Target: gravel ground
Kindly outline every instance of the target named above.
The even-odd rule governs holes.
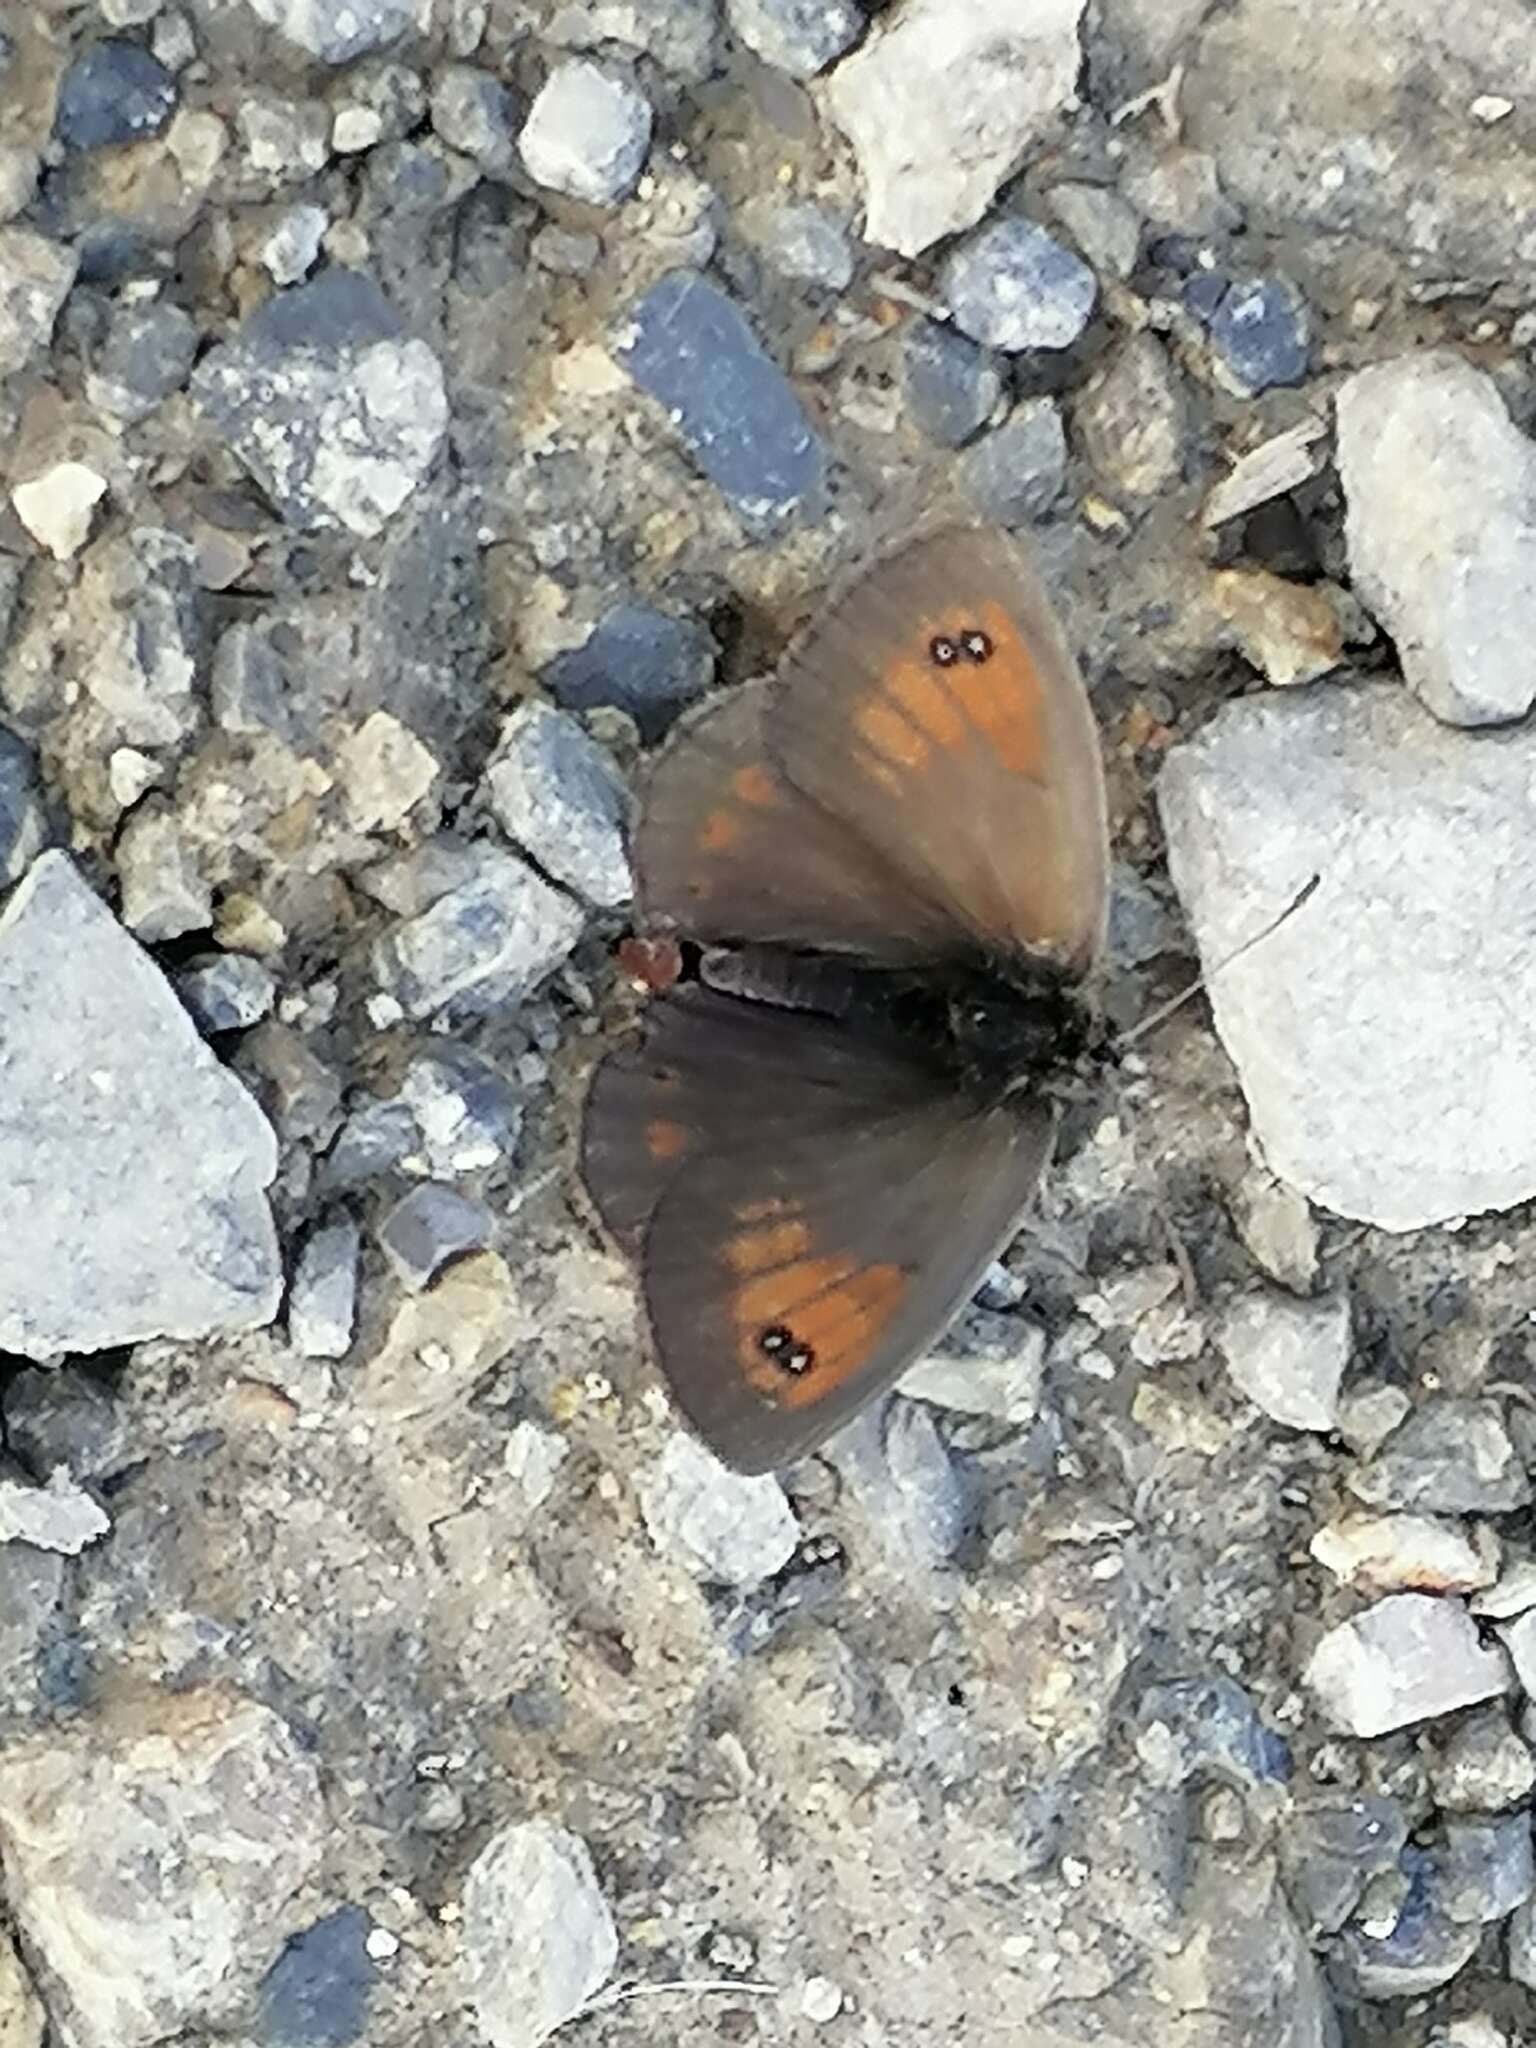
[[[1512,2048],[1536,2038],[1536,1404],[1536,662],[1536,14],[1502,0],[496,0],[0,0],[0,2042],[7,2048],[519,2048],[725,2042],[788,2048]],[[587,1074],[632,1004],[612,961],[632,890],[625,842],[635,764],[690,701],[763,671],[839,570],[941,511],[1017,528],[1038,553],[1088,677],[1104,740],[1117,868],[1105,1004],[1123,1027],[1210,975],[1069,1122],[1038,1212],[936,1354],[818,1456],[767,1480],[733,1476],[681,1431],[640,1341],[632,1282],[571,1183],[572,1128]]]

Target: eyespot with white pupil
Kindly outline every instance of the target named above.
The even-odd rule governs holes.
[[[759,1339],[759,1348],[770,1361],[787,1373],[797,1375],[809,1369],[814,1363],[814,1354],[810,1347],[798,1340],[788,1328],[782,1325],[773,1325],[763,1331]]]
[[[988,660],[993,652],[993,644],[989,636],[977,627],[963,629],[958,635],[938,634],[929,643],[929,655],[937,667],[950,667],[963,660],[979,665]]]

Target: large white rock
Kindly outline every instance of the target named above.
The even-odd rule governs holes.
[[[1493,379],[1450,352],[1429,350],[1358,371],[1337,393],[1337,462],[1347,502],[1346,534],[1351,575],[1358,595],[1393,636],[1406,680],[1436,715],[1458,725],[1483,725],[1522,718],[1536,698],[1536,448],[1512,423]]]
[[[1522,1203],[1536,1194],[1536,732],[1466,733],[1439,724],[1394,683],[1347,686],[1326,685],[1229,704],[1198,737],[1171,752],[1159,790],[1171,874],[1195,933],[1219,1035],[1235,1064],[1269,1167],[1326,1209],[1400,1231]],[[1230,956],[1284,912],[1314,875],[1318,885],[1294,913],[1235,960]]]
[[[854,146],[866,188],[866,239],[910,256],[979,221],[1000,186],[1020,166],[1032,144],[1050,134],[1059,113],[1072,104],[1081,55],[1077,31],[1086,0],[902,0],[838,67],[825,87],[831,112]]]
[[[1378,1736],[1503,1694],[1511,1689],[1511,1672],[1502,1651],[1482,1645],[1476,1625],[1460,1601],[1417,1592],[1390,1594],[1322,1636],[1308,1664],[1304,1678],[1326,1716],[1343,1731],[1362,1737]]]
[[[535,2048],[577,2013],[603,1985],[618,1955],[617,1932],[584,1840],[544,1820],[504,1825],[482,1848],[468,1872],[463,1895],[463,1963],[469,1998],[483,2034],[497,2048]]]
[[[282,1266],[264,1193],[277,1171],[276,1137],[257,1104],[208,1048],[162,974],[60,852],[40,856],[0,914],[0,1294],[0,1350],[37,1358],[115,1347],[157,1335],[189,1337],[262,1325],[276,1315]]]

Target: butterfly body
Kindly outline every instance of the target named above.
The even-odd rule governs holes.
[[[649,1006],[638,1040],[603,1060],[588,1098],[582,1171],[607,1226],[638,1258],[655,1346],[678,1402],[705,1440],[740,1470],[763,1471],[814,1446],[897,1376],[938,1334],[1014,1231],[1049,1153],[1061,1090],[1103,1035],[1083,988],[1102,944],[1107,856],[1102,776],[1088,699],[1038,581],[1005,537],[953,529],[909,544],[836,597],[769,683],[742,686],[685,721],[658,758],[645,791],[634,848],[643,921],[678,938],[682,982]]]

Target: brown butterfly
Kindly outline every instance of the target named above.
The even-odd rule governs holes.
[[[989,530],[947,529],[903,545],[833,598],[768,681],[742,686],[700,708],[667,741],[644,788],[634,848],[641,922],[696,942],[698,977],[651,1002],[638,1040],[601,1061],[585,1109],[582,1173],[605,1224],[638,1261],[655,1348],[679,1407],[715,1452],[742,1472],[765,1472],[812,1448],[895,1380],[963,1305],[1014,1230],[1052,1148],[1056,1085],[1096,1034],[1080,988],[1102,949],[1107,893],[1106,805],[1096,729],[1083,684],[1039,580],[1011,539]]]

